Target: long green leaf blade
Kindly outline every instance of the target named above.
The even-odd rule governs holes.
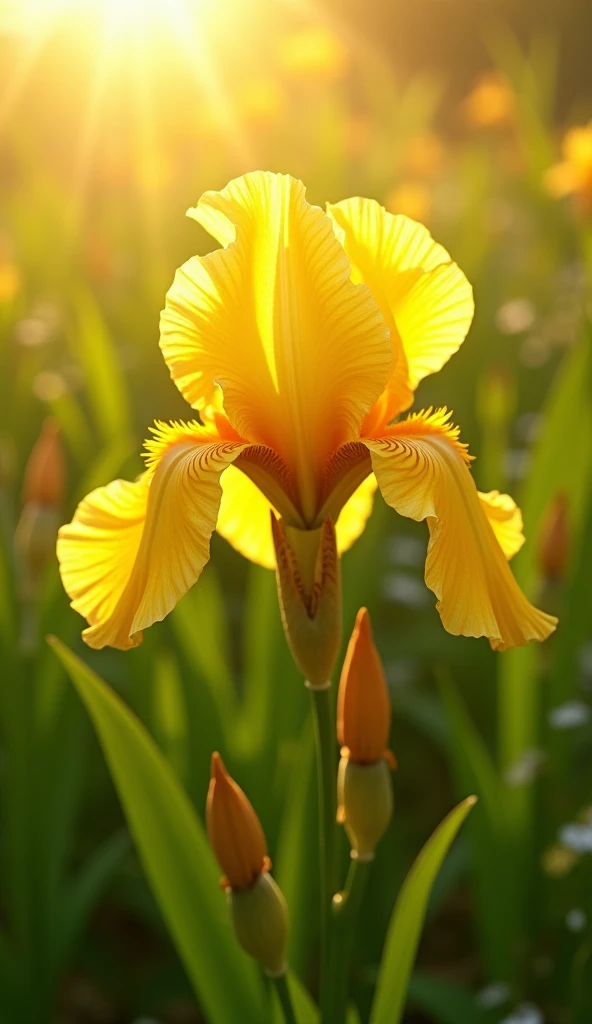
[[[264,1019],[262,1009],[263,991],[255,968],[241,952],[231,932],[219,888],[219,873],[202,827],[185,793],[177,781],[172,770],[142,725],[110,688],[59,640],[51,637],[50,642],[61,660],[93,720],[147,876],[203,1009],[211,1024],[225,1024],[235,1019],[258,1024]]]
[[[471,795],[458,805],[441,823],[424,846],[413,865],[401,889],[390,920],[371,1016],[371,1024],[399,1024],[403,1012],[408,984],[414,962],[429,895],[435,878],[447,852],[461,825],[477,799]]]

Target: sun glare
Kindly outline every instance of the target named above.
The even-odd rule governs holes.
[[[165,22],[172,24],[185,20],[190,21],[193,15],[201,11],[207,6],[213,4],[215,0],[0,0],[0,26],[29,34],[44,32],[61,20],[75,17],[76,21],[83,19],[97,20],[121,28],[140,28]]]

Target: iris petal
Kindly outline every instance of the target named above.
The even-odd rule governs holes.
[[[57,550],[63,584],[75,609],[90,623],[82,636],[91,647],[111,646],[126,649],[141,643],[141,630],[164,618],[198,578],[209,557],[210,537],[215,527],[221,495],[220,474],[244,449],[244,444],[222,441],[197,424],[158,425],[155,441],[148,443],[150,455],[149,469],[135,482],[117,480],[90,493],[79,505],[72,522],[60,530]]]
[[[438,371],[460,346],[468,331],[474,311],[471,288],[466,278],[442,246],[435,242],[426,227],[402,215],[392,215],[373,200],[354,198],[327,207],[338,234],[352,263],[355,280],[363,281],[370,287],[390,328],[394,359],[393,371],[387,387],[387,398],[379,411],[381,423],[387,423],[412,403],[414,389],[425,375]]]
[[[206,414],[222,402],[233,427],[247,440],[273,448],[289,468],[296,482],[303,519],[314,521],[324,464],[335,448],[357,438],[363,418],[383,390],[391,370],[392,354],[387,327],[367,286],[351,282],[349,261],[325,213],[307,203],[303,184],[287,175],[255,172],[231,182],[221,193],[206,193],[191,214],[218,237],[225,248],[188,262],[178,271],[161,318],[161,347],[173,378],[188,401]]]
[[[437,607],[446,630],[455,635],[487,636],[493,648],[499,650],[521,645],[533,639],[544,640],[555,628],[557,619],[532,607],[516,583],[468,467],[467,448],[458,441],[458,431],[450,426],[445,411],[420,413],[390,428],[387,435],[366,440],[379,486],[386,501],[401,514],[416,520],[427,519],[430,534],[425,575],[426,583],[438,598]]]

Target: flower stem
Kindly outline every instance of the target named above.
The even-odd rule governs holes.
[[[335,737],[330,689],[311,689],[317,766],[319,819],[321,919],[321,1019],[325,1022],[331,1019],[331,1004],[333,998],[330,969],[331,949],[331,901],[335,886],[334,882],[336,811],[336,774]]]
[[[286,1024],[297,1024],[297,1020],[290,995],[287,979],[287,975],[285,974],[273,979],[281,1006]]]
[[[331,981],[333,989],[333,1011],[336,1024],[343,1024],[346,1016],[349,977],[359,912],[368,874],[369,862],[352,859],[344,890],[334,897],[332,905],[333,914],[332,927],[332,937],[333,941]]]

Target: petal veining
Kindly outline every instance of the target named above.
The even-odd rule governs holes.
[[[201,411],[220,407],[222,391],[224,408],[234,428],[248,441],[273,448],[289,467],[296,482],[302,514],[307,521],[314,519],[323,464],[335,448],[357,437],[362,420],[384,388],[391,370],[392,356],[387,326],[367,286],[351,282],[349,260],[336,238],[329,217],[306,201],[304,185],[287,175],[253,172],[233,181],[221,193],[206,193],[191,213],[226,246],[202,258],[194,257],[178,271],[161,318],[161,347],[174,380],[190,403]]]
[[[187,424],[157,424],[154,440],[147,442],[148,470],[135,482],[117,480],[90,493],[78,506],[72,522],[60,529],[57,550],[63,584],[75,609],[90,623],[82,636],[91,647],[99,648],[107,645],[127,649],[141,642],[141,630],[165,617],[198,578],[209,557],[210,537],[215,527],[221,495],[220,474],[244,449],[245,443],[222,441],[197,423]]]
[[[437,606],[446,629],[454,635],[487,636],[493,649],[502,650],[523,644],[533,639],[543,640],[554,630],[557,620],[532,606],[515,581],[485,506],[496,508],[496,499],[487,494],[485,504],[479,495],[469,468],[466,447],[458,441],[458,430],[450,426],[445,411],[428,412],[410,418],[389,429],[388,435],[366,440],[379,486],[386,501],[401,514],[416,520],[427,519],[430,535],[425,573],[426,583],[438,598]]]
[[[470,326],[474,309],[471,288],[466,278],[443,247],[434,241],[425,227],[405,216],[390,214],[374,200],[355,198],[327,207],[336,227],[336,232],[351,260],[355,278],[366,283],[371,289],[389,326],[396,359],[387,389],[388,401],[380,413],[383,423],[387,423],[412,403],[414,390],[423,377],[440,369],[461,344]]]

